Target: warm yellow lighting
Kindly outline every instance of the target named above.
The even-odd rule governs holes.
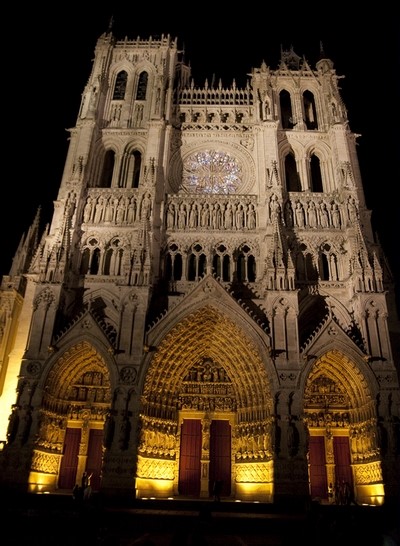
[[[57,476],[54,474],[47,474],[39,472],[30,472],[28,486],[28,491],[31,493],[43,493],[44,491],[51,492],[57,490]]]
[[[383,506],[385,497],[384,488],[383,483],[374,483],[376,484],[358,485],[357,488],[357,502],[362,505],[375,506]]]
[[[258,502],[266,502],[270,503],[273,502],[273,483],[253,482],[241,482],[236,484],[236,497],[243,501]]]

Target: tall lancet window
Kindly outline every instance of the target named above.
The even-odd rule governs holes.
[[[304,119],[304,121],[308,130],[314,130],[318,129],[317,117],[315,103],[314,95],[309,91],[305,91],[303,94]]]
[[[279,95],[281,118],[282,129],[293,129],[294,125],[290,93],[286,90],[282,90]]]
[[[320,161],[317,156],[313,154],[310,159],[310,173],[311,179],[310,188],[312,192],[323,192],[322,178]]]
[[[146,99],[146,95],[148,80],[148,73],[146,72],[142,72],[139,76],[138,85],[137,89],[136,100],[144,100]]]
[[[122,100],[124,99],[126,90],[128,75],[126,71],[122,71],[118,73],[115,84],[113,96],[113,100]]]

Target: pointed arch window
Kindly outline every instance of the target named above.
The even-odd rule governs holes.
[[[140,152],[138,151],[134,151],[131,155],[130,167],[132,168],[131,174],[132,186],[134,188],[138,188],[139,186],[140,173],[142,160],[142,156]]]
[[[307,90],[303,94],[304,121],[308,130],[314,130],[318,129],[317,117],[316,110],[315,101],[313,93]]]
[[[103,188],[107,188],[111,187],[113,175],[115,160],[115,152],[112,150],[108,150],[105,154],[103,163],[103,167],[99,186]]]
[[[291,152],[286,155],[285,160],[285,172],[286,188],[288,192],[301,192],[301,186],[300,177],[298,172],[295,158],[293,153]]]
[[[123,250],[120,246],[120,240],[115,238],[112,242],[105,255],[104,266],[104,275],[121,275],[122,264],[123,256]]]
[[[327,243],[323,245],[319,258],[319,272],[321,280],[334,280],[332,281],[339,280],[337,257],[332,250],[330,245]]]
[[[322,176],[321,171],[320,160],[314,153],[310,159],[310,178],[311,176],[310,184],[310,188],[312,192],[316,192],[320,193],[323,192]]]
[[[126,89],[127,85],[128,75],[126,71],[122,71],[117,74],[113,95],[113,100],[123,100],[125,97]]]
[[[169,251],[166,256],[165,265],[165,279],[168,281],[178,281],[182,279],[183,268],[182,257],[177,245],[174,243],[169,246]]]
[[[323,252],[320,256],[320,276],[321,280],[329,280],[329,266],[328,257]]]
[[[193,247],[188,259],[188,281],[194,281],[200,279],[206,272],[206,267],[207,263],[206,256],[200,244],[198,244]]]
[[[88,242],[86,248],[83,249],[80,267],[80,273],[85,275],[86,274],[97,275],[99,270],[101,253],[98,243],[97,239],[91,238]]]
[[[221,278],[225,282],[231,281],[231,258],[225,245],[220,244],[218,247],[213,257],[213,271],[217,277]]]
[[[146,99],[146,95],[148,82],[148,73],[144,71],[140,73],[138,81],[138,85],[137,89],[136,100],[144,100]]]
[[[318,273],[314,264],[313,257],[308,251],[306,246],[303,243],[300,247],[300,251],[297,256],[296,263],[296,273],[298,281],[308,282],[312,282],[316,281],[318,277]]]
[[[255,282],[256,278],[256,261],[252,253],[250,248],[245,244],[240,250],[237,256],[236,263],[236,277],[239,282]]]
[[[281,118],[282,129],[293,129],[294,125],[292,109],[290,93],[286,90],[282,90],[279,95]]]

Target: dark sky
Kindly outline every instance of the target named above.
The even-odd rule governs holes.
[[[348,111],[351,131],[361,135],[358,140],[359,157],[367,204],[373,210],[372,219],[396,278],[400,280],[400,208],[399,204],[400,162],[398,129],[400,94],[400,32],[397,17],[388,10],[381,15],[376,7],[349,16],[345,3],[330,13],[328,7],[313,6],[308,3],[298,10],[291,9],[290,4],[281,2],[282,8],[268,6],[258,10],[253,3],[249,13],[226,2],[220,8],[218,2],[189,6],[157,7],[152,3],[118,2],[108,3],[93,2],[69,3],[61,1],[53,4],[31,3],[25,9],[16,2],[9,16],[8,40],[2,40],[2,59],[7,77],[3,78],[3,112],[5,144],[3,138],[3,178],[0,201],[0,232],[2,236],[0,259],[0,275],[8,273],[18,242],[31,223],[38,207],[42,207],[44,223],[50,221],[66,158],[68,133],[65,129],[75,125],[82,92],[90,73],[97,38],[106,30],[112,15],[114,19],[113,31],[119,39],[155,36],[170,34],[185,51],[196,84],[201,86],[206,79],[222,79],[223,86],[230,86],[234,78],[239,86],[246,84],[247,74],[264,60],[273,70],[278,67],[281,47],[288,50],[292,45],[297,54],[306,58],[313,69],[318,59],[321,42],[326,55],[334,62],[338,75],[346,76],[341,80],[341,93]]]

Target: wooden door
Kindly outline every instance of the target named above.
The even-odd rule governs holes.
[[[215,481],[221,481],[221,496],[230,496],[231,492],[231,429],[229,421],[225,420],[212,420],[210,428],[210,456],[209,479],[209,490],[211,495]]]
[[[58,483],[58,489],[72,489],[76,482],[76,477],[78,462],[79,447],[81,439],[81,430],[77,428],[67,428],[65,435],[63,454],[61,462]]]
[[[100,488],[101,477],[102,459],[103,434],[103,430],[91,429],[89,436],[88,452],[86,466],[86,472],[92,475],[91,480],[91,486],[93,491],[98,491]]]
[[[179,469],[179,477],[178,490],[180,495],[195,496],[199,496],[200,492],[201,462],[201,452],[202,430],[201,420],[191,419],[184,419],[181,428],[180,456]]]
[[[309,441],[309,461],[310,469],[309,467],[310,488],[311,498],[327,499],[328,495],[327,483],[326,466],[325,449],[324,436],[310,436]]]

